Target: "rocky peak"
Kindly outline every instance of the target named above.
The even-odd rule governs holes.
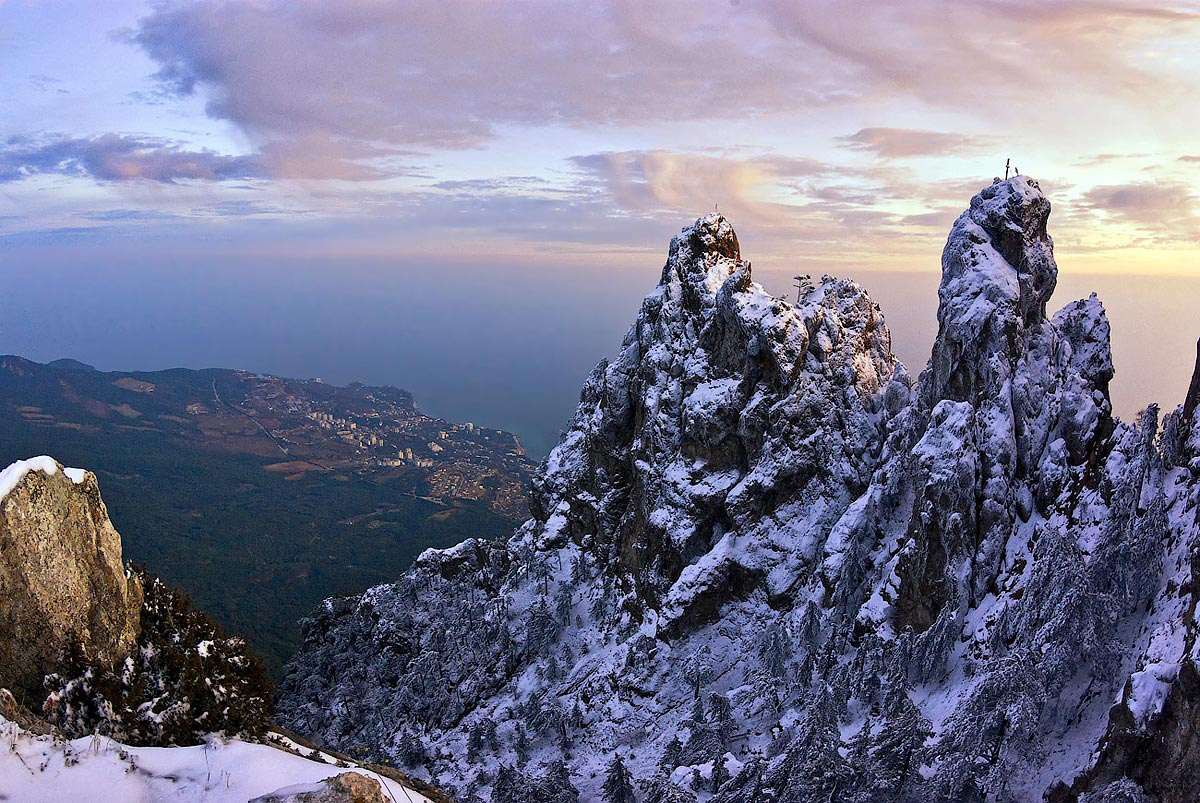
[[[938,314],[939,330],[922,396],[929,406],[942,399],[969,401],[995,396],[1006,376],[994,363],[998,357],[1010,365],[1025,353],[1027,332],[1035,331],[1046,318],[1046,305],[1057,283],[1057,268],[1053,255],[1053,243],[1045,228],[1051,207],[1036,181],[1021,175],[1004,181],[997,180],[971,199],[969,208],[955,221],[943,252]]]
[[[741,258],[739,241],[731,223],[724,215],[714,212],[700,217],[690,226],[684,228],[670,242],[668,263],[664,271],[663,281],[667,281],[666,270],[673,266],[680,268],[687,274],[699,279],[708,279],[714,267],[722,267],[717,273],[714,290],[727,278],[733,268],[741,264]]]
[[[711,312],[720,289],[733,274],[740,273],[740,284],[749,285],[750,265],[741,260],[738,239],[730,222],[723,215],[714,212],[701,217],[671,240],[668,259],[664,267],[659,284],[660,288],[677,288],[682,311],[691,316],[705,316]]]
[[[1004,181],[996,181],[973,198],[967,215],[988,235],[997,251],[1016,271],[1020,293],[1019,308],[1023,319],[1028,326],[1045,319],[1046,305],[1056,286],[1057,270],[1052,251],[1052,241],[1047,232],[1047,222],[1052,207],[1035,180],[1019,175]]]
[[[0,472],[0,684],[28,694],[34,700],[43,695],[42,680],[46,674],[59,671],[69,650],[85,661],[108,665],[125,657],[137,639],[142,598],[141,583],[127,575],[122,559],[121,540],[109,519],[94,474],[76,469],[65,469],[50,457],[40,457],[14,464]]]
[[[576,419],[534,483],[535,539],[549,545],[571,539],[605,566],[613,566],[623,585],[631,579],[637,586],[636,605],[656,608],[687,565],[710,550],[729,531],[749,524],[799,492],[815,494],[819,485],[840,496],[866,484],[876,452],[869,445],[881,438],[884,387],[898,374],[888,332],[878,308],[856,282],[823,277],[796,307],[752,282],[749,264],[740,258],[737,234],[724,215],[705,215],[672,240],[659,286],[648,296],[616,359],[600,364],[585,385]],[[758,570],[729,566],[748,589],[757,583]],[[789,489],[764,499],[764,487]],[[845,456],[828,469],[829,451]],[[900,394],[907,395],[907,382],[900,378]]]
[[[1180,415],[1182,424],[1185,429],[1185,436],[1195,438],[1198,429],[1195,425],[1196,410],[1200,407],[1200,340],[1198,340],[1196,360],[1186,396]],[[1200,446],[1200,443],[1193,443],[1194,446]]]

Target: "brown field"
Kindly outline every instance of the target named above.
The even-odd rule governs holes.
[[[123,377],[114,381],[112,384],[118,387],[135,392],[142,393],[152,393],[155,389],[155,385],[151,383],[142,381],[129,377]]]
[[[323,472],[328,470],[311,462],[303,461],[286,461],[263,466],[264,469],[271,472],[303,476],[304,472],[313,471]],[[287,479],[293,479],[290,475]]]

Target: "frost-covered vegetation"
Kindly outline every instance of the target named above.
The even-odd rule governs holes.
[[[91,665],[79,655],[68,656],[66,671],[46,677],[47,698],[42,709],[46,719],[72,737],[99,733],[129,745],[196,745],[215,732],[260,738],[272,716],[271,690],[261,663],[240,637],[227,637],[205,614],[192,608],[189,598],[139,567],[135,570],[144,588],[140,634],[133,653],[117,666]]]

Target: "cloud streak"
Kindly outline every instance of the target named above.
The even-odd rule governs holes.
[[[88,176],[100,182],[116,182],[145,181],[170,184],[180,181],[222,181],[261,177],[267,174],[260,159],[253,156],[229,156],[206,150],[188,150],[161,139],[117,134],[106,134],[89,138],[54,137],[42,138],[13,137],[0,146],[0,183],[17,181],[37,175],[52,174],[71,176]]]
[[[912,129],[881,127],[867,127],[849,135],[837,137],[838,144],[850,150],[867,151],[883,158],[943,156],[984,149],[992,144],[991,139],[963,134]]]
[[[1111,217],[1131,223],[1165,241],[1200,241],[1200,217],[1197,213],[1198,200],[1189,187],[1181,184],[1141,182],[1117,185],[1103,185],[1092,188],[1083,194],[1082,199],[1089,208],[1107,213]]]

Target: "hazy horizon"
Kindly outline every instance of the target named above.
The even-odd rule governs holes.
[[[430,415],[514,431],[534,457],[544,457],[573,413],[582,381],[601,357],[614,357],[645,296],[657,282],[662,264],[648,263],[644,270],[537,272],[517,265],[477,264],[349,270],[320,263],[272,262],[216,266],[175,261],[168,269],[117,253],[111,259],[73,266],[29,256],[31,269],[11,274],[6,315],[0,319],[0,349],[42,362],[68,357],[114,371],[220,367],[345,383],[391,384],[413,392],[419,407]],[[1152,276],[1128,277],[1072,271],[1070,255],[1060,255],[1060,274],[1050,311],[1095,291],[1109,310],[1116,374],[1110,390],[1117,414],[1129,420],[1148,403],[1158,402],[1165,413],[1182,402],[1193,369],[1194,345],[1200,331],[1191,314],[1200,304],[1200,277]],[[892,333],[894,350],[914,377],[925,365],[936,329],[938,272],[865,269],[840,273],[861,282],[880,305]],[[755,270],[755,279],[777,295],[788,295],[794,270]],[[752,244],[743,243],[744,254],[753,261]]]

